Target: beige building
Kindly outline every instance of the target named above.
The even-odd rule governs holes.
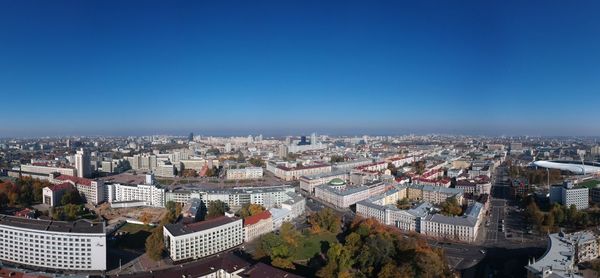
[[[267,171],[271,172],[277,177],[286,181],[296,180],[303,176],[320,174],[323,173],[330,173],[332,170],[332,166],[327,164],[317,164],[305,166],[289,167],[284,165],[280,165],[273,163],[267,163]]]
[[[259,214],[248,217],[244,219],[244,238],[245,242],[249,242],[265,234],[273,231],[273,220],[271,214],[267,209]]]

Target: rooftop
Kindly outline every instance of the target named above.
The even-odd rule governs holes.
[[[16,217],[5,215],[0,215],[0,225],[22,228],[26,229],[43,231],[67,233],[103,234],[105,233],[104,228],[104,222],[92,222],[88,220],[79,220],[71,222],[61,221],[54,221],[31,219]]]
[[[92,180],[84,178],[76,177],[77,176],[64,175],[60,175],[56,177],[56,179],[64,181],[70,181],[76,184],[78,184],[90,186],[92,182]]]
[[[271,213],[267,210],[264,211],[258,214],[251,216],[248,217],[244,219],[244,226],[251,225],[253,225],[259,222],[259,221],[271,218]]]
[[[169,224],[165,225],[165,228],[174,236],[178,236],[188,234],[205,230],[217,227],[231,223],[232,223],[242,219],[235,217],[220,216],[216,218],[208,220],[193,223],[185,225],[181,223]]]

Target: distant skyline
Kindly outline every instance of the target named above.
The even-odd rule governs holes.
[[[166,134],[245,135],[249,134],[284,135],[315,132],[335,135],[433,133],[485,135],[572,135],[599,136],[600,72],[600,1],[588,1],[368,1],[26,1],[0,1],[0,91],[3,112],[0,118],[0,137],[76,135],[139,135]]]

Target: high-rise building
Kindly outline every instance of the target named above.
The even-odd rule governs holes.
[[[225,144],[225,151],[226,153],[230,153],[232,149],[231,142],[230,144],[229,142]]]
[[[91,169],[90,167],[91,161],[90,156],[88,152],[82,148],[76,153],[75,158],[75,167],[77,170],[77,176],[81,178],[85,178],[90,177],[91,173]]]
[[[193,141],[194,139],[194,134],[191,132],[188,137],[188,141]]]
[[[311,136],[311,145],[313,145],[317,144],[317,137],[316,133],[312,133]]]

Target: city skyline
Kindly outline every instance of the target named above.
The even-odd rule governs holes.
[[[4,106],[0,137],[82,135],[134,135],[173,134],[242,135],[247,134],[284,135],[314,132],[336,135],[367,134],[382,135],[431,133],[485,135],[599,136],[600,128],[593,121],[600,96],[599,69],[600,21],[595,12],[600,4],[592,1],[575,3],[567,7],[559,3],[537,2],[502,2],[424,3],[336,1],[321,2],[279,1],[242,2],[180,2],[176,5],[150,0],[142,6],[134,2],[5,1],[0,4],[0,24],[11,27],[1,29],[0,60],[0,95],[6,100],[19,100]]]

